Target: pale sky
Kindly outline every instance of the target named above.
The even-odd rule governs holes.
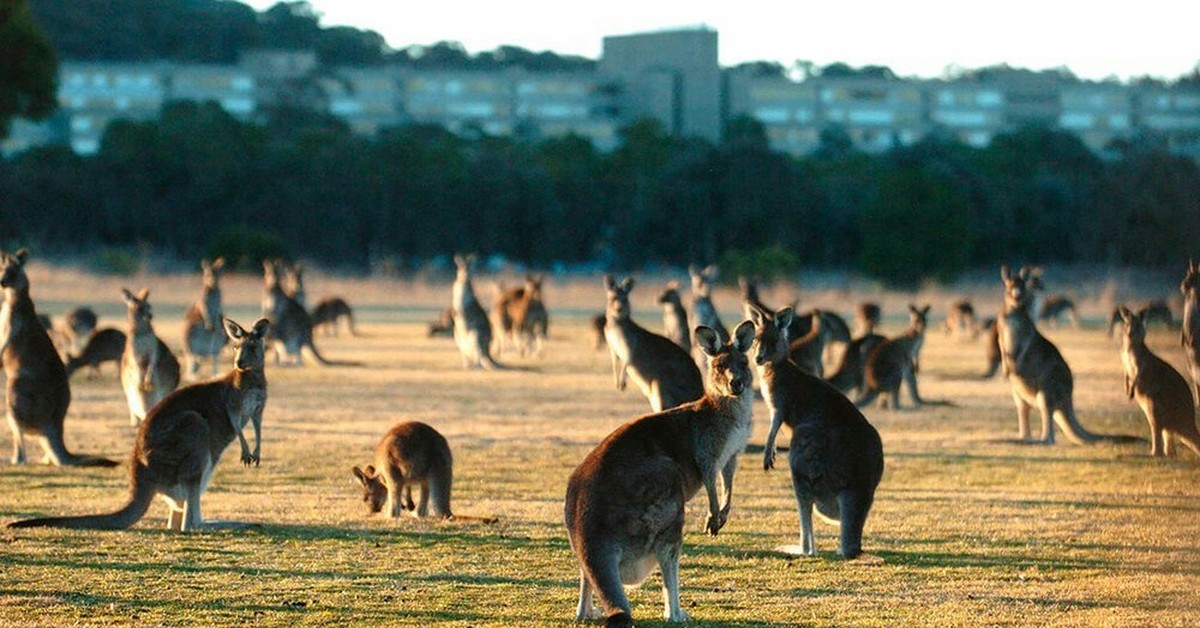
[[[1195,0],[1142,0],[1138,2],[1090,2],[1058,0],[951,1],[943,0],[811,0],[743,1],[612,0],[585,2],[546,0],[391,2],[384,0],[309,0],[322,16],[322,26],[348,25],[380,32],[393,48],[457,40],[472,54],[509,44],[528,49],[599,58],[603,36],[703,25],[718,31],[721,66],[756,60],[778,61],[788,68],[799,58],[822,66],[841,61],[855,67],[884,64],[901,76],[940,77],[948,65],[974,69],[1002,63],[1035,70],[1066,66],[1080,78],[1100,80],[1112,76],[1125,80],[1139,75],[1173,79],[1190,72],[1200,61],[1200,3]],[[275,0],[251,0],[245,3],[260,11],[275,4]]]

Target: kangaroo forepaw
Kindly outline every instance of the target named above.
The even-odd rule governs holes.
[[[258,467],[260,460],[258,453],[251,453],[247,451],[242,453],[241,460],[242,464],[247,467],[251,466]]]
[[[764,471],[773,469],[775,464],[776,452],[774,448],[766,450],[764,454],[763,467]]]
[[[710,513],[706,521],[706,531],[709,535],[716,536],[726,523],[727,518],[727,514],[725,511],[721,511],[714,515]]]

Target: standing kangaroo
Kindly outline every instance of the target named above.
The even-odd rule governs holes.
[[[1003,370],[1010,382],[1018,420],[1018,437],[1022,442],[1030,439],[1030,412],[1036,405],[1042,417],[1042,444],[1053,444],[1055,440],[1054,429],[1055,421],[1072,441],[1079,443],[1094,442],[1102,438],[1085,430],[1076,417],[1073,405],[1073,377],[1070,369],[1057,348],[1037,330],[1030,309],[1034,291],[1031,283],[1036,281],[1036,275],[1027,267],[1014,274],[1007,266],[1001,266],[1001,277],[1005,287],[1003,312],[996,322],[998,342]]]
[[[313,341],[312,321],[304,307],[285,293],[280,284],[281,263],[264,259],[264,297],[262,301],[262,315],[270,321],[270,339],[275,355],[277,364],[281,362],[281,356],[286,353],[292,366],[301,366],[303,362],[303,350],[307,348],[314,358],[323,366],[360,366],[361,362],[327,359],[317,350]]]
[[[691,332],[688,322],[688,315],[683,305],[678,290],[678,282],[672,281],[667,286],[658,296],[657,301],[663,308],[664,336],[674,342],[686,351],[690,353],[692,349]]]
[[[454,339],[462,357],[464,368],[476,368],[495,369],[500,367],[491,355],[492,336],[493,332],[490,320],[476,297],[472,283],[472,266],[475,259],[474,255],[455,255],[454,259],[457,269],[456,277],[452,290],[452,306],[454,322]]]
[[[66,343],[66,352],[79,352],[98,325],[98,315],[89,307],[83,306],[71,309],[65,316],[62,335]]]
[[[128,311],[128,322],[125,348],[121,363],[121,381],[128,405],[132,425],[137,426],[155,405],[178,387],[180,379],[180,365],[170,350],[154,332],[152,324],[152,309],[148,299],[149,291],[145,288],[135,295],[126,289],[121,289]]]
[[[441,518],[453,517],[450,506],[452,479],[452,455],[446,439],[432,427],[422,422],[404,422],[393,426],[375,448],[373,464],[363,469],[357,466],[353,467],[353,474],[362,486],[366,503],[372,514],[385,511],[390,518],[396,519],[406,510],[421,518],[428,516],[431,500],[436,515]],[[414,504],[411,493],[413,485],[420,488],[419,506]]]
[[[5,408],[7,421],[13,436],[12,464],[25,464],[27,460],[24,444],[24,435],[38,438],[45,453],[45,461],[56,465],[101,466],[115,466],[117,462],[99,457],[73,454],[66,449],[63,438],[64,420],[71,398],[66,370],[48,334],[38,319],[34,303],[30,296],[30,284],[24,268],[29,254],[24,248],[12,254],[0,251],[0,288],[3,292],[3,302],[0,306],[0,362],[3,366],[6,382]]]
[[[855,404],[860,408],[865,407],[874,402],[884,391],[889,395],[880,402],[890,401],[890,409],[900,409],[900,383],[906,384],[915,409],[924,403],[918,392],[916,374],[919,370],[919,356],[924,340],[930,306],[919,308],[910,304],[910,325],[903,334],[883,341],[868,355],[864,371],[866,392]]]
[[[221,326],[223,315],[221,290],[219,283],[224,267],[224,258],[219,258],[211,262],[206,259],[201,260],[202,290],[200,298],[189,307],[184,317],[184,337],[183,350],[188,378],[195,381],[200,365],[198,361],[202,358],[211,360],[213,377],[218,374],[220,365],[220,354],[226,343],[226,335]]]
[[[1125,373],[1125,390],[1128,397],[1135,400],[1147,418],[1151,434],[1151,456],[1172,456],[1172,435],[1200,457],[1200,431],[1196,427],[1195,408],[1190,385],[1172,366],[1149,350],[1145,342],[1145,310],[1135,313],[1126,308],[1121,308],[1120,315],[1124,323],[1121,354]]]
[[[979,333],[979,329],[973,305],[970,301],[965,299],[956,302],[951,306],[944,321],[943,328],[946,335],[958,339],[975,339]]]
[[[877,303],[871,302],[861,302],[857,307],[855,311],[855,325],[860,338],[861,337],[873,334],[881,319],[881,308]]]
[[[65,364],[66,373],[69,378],[77,369],[88,365],[92,375],[98,374],[100,365],[105,362],[114,362],[118,364],[118,369],[124,353],[127,338],[125,332],[112,328],[103,328],[93,332],[81,352],[77,355],[69,356]]]
[[[715,536],[726,523],[731,508],[732,488],[738,453],[744,449],[752,427],[751,373],[746,353],[753,342],[754,326],[747,320],[735,330],[733,342],[722,344],[716,331],[701,326],[694,334],[700,347],[710,356],[708,386],[701,399],[667,410],[643,416],[619,427],[590,452],[570,476],[563,509],[569,540],[581,571],[576,621],[599,618],[592,600],[596,596],[606,617],[605,626],[633,626],[630,607],[623,585],[640,583],[657,564],[663,578],[664,618],[669,621],[688,621],[679,601],[679,568],[686,504],[703,486],[707,496],[708,514],[704,530]],[[718,476],[723,487],[723,498],[718,492]]]
[[[187,386],[173,393],[152,409],[140,427],[130,461],[131,489],[128,504],[109,514],[31,519],[9,523],[10,528],[47,527],[97,529],[126,529],[144,517],[156,495],[162,495],[168,506],[167,528],[184,532],[205,528],[245,527],[247,523],[204,521],[201,515],[200,500],[225,449],[236,439],[240,442],[242,464],[258,466],[260,460],[262,415],[267,396],[264,357],[268,320],[260,319],[248,333],[232,320],[224,319],[224,328],[231,340],[235,352],[232,370],[222,378]],[[254,425],[255,447],[251,450],[243,433],[246,423]]]
[[[784,308],[773,314],[755,309],[752,319],[756,344],[754,358],[771,418],[771,423],[764,450],[764,469],[773,469],[776,455],[775,441],[781,425],[787,424],[792,433],[788,456],[801,524],[801,553],[809,557],[817,554],[812,515],[814,505],[822,516],[840,523],[840,555],[851,560],[860,556],[863,528],[884,469],[883,450],[879,434],[858,409],[840,392],[819,378],[805,372],[789,359],[786,331],[793,313],[790,308]]]
[[[1181,337],[1181,343],[1185,351],[1189,373],[1193,383],[1194,403],[1200,403],[1200,264],[1193,260],[1189,260],[1187,270],[1180,286],[1184,301]]]
[[[605,335],[610,353],[616,389],[624,391],[628,377],[640,388],[649,401],[653,411],[658,412],[701,397],[704,393],[703,379],[696,364],[687,352],[669,339],[644,329],[632,320],[629,294],[635,283],[632,277],[625,278],[619,285],[607,274],[604,279],[607,296]]]
[[[524,286],[505,291],[493,307],[493,333],[496,337],[496,349],[501,351],[507,337],[517,348],[520,355],[540,355],[548,332],[548,314],[543,301],[542,292],[543,276],[530,274],[526,276]]]

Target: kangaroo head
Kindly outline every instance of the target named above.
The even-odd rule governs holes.
[[[926,329],[928,320],[928,314],[931,308],[928,304],[922,308],[917,308],[914,304],[909,304],[910,328],[919,334],[923,334]]]
[[[716,279],[718,270],[714,264],[702,269],[694,265],[689,265],[689,274],[691,278],[691,283],[693,295],[697,297],[709,297],[711,293],[711,281]]]
[[[750,321],[753,325],[754,335],[753,339],[756,347],[754,354],[754,360],[756,364],[763,365],[781,362],[788,359],[788,344],[787,329],[793,320],[794,314],[792,308],[785,307],[772,314],[760,307],[756,306],[751,308],[751,316]]]
[[[352,470],[354,476],[361,486],[363,491],[363,500],[367,505],[369,513],[373,514],[381,512],[386,502],[387,496],[387,489],[373,465],[368,465],[365,469],[355,466]]]
[[[1124,321],[1124,336],[1133,344],[1142,344],[1145,340],[1146,330],[1144,318],[1146,311],[1145,309],[1135,312],[1124,306],[1118,308],[1119,317]]]
[[[202,283],[205,288],[216,289],[219,287],[219,280],[224,268],[224,257],[220,257],[211,262],[206,259],[201,259]]]
[[[1189,259],[1188,266],[1185,276],[1180,285],[1180,289],[1181,293],[1187,296],[1189,291],[1193,291],[1200,287],[1200,267],[1195,260]]]
[[[224,329],[234,348],[234,369],[245,371],[250,370],[262,371],[265,363],[265,351],[267,343],[267,334],[270,324],[267,318],[259,319],[248,332],[236,322],[227,317],[223,319]]]
[[[539,274],[540,275],[527,275],[525,281],[525,293],[527,298],[533,298],[540,299],[542,295],[541,293],[543,280],[543,276]]]
[[[1030,272],[1028,267],[1023,267],[1019,273],[1013,273],[1006,265],[1001,267],[1001,276],[1004,287],[1004,302],[1006,311],[1014,311],[1026,308],[1032,300],[1033,292],[1029,286]]]
[[[276,260],[271,260],[263,259],[264,283],[265,288],[269,291],[279,287],[280,279],[280,262]]]
[[[27,290],[29,286],[28,278],[23,268],[28,257],[28,251],[23,248],[11,254],[0,251],[0,288],[17,291]]]
[[[303,276],[305,268],[303,263],[298,262],[287,267],[287,272],[293,291],[299,291],[303,290]]]
[[[657,302],[660,304],[682,304],[678,293],[678,282],[672,280],[663,291],[658,295]]]
[[[719,395],[725,397],[738,397],[751,388],[752,377],[747,354],[755,339],[755,325],[750,321],[744,321],[735,329],[732,339],[723,345],[716,331],[706,326],[698,326],[694,331],[697,344],[709,358],[709,374],[708,379],[710,388]]]
[[[635,283],[633,277],[627,277],[618,285],[611,275],[606,275],[604,280],[607,296],[607,306],[606,313],[608,317],[614,320],[626,320],[630,318],[631,310],[629,295]]]
[[[467,282],[471,277],[471,272],[472,266],[477,257],[473,254],[463,255],[459,254],[455,254],[453,258],[456,266],[456,280],[460,282]]]
[[[149,289],[144,287],[137,295],[122,287],[122,295],[127,307],[128,319],[131,325],[136,328],[142,328],[150,326],[153,316],[152,307],[148,301]]]

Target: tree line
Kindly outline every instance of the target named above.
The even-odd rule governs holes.
[[[40,147],[0,163],[0,245],[25,244],[63,253],[115,249],[161,251],[185,261],[217,253],[252,263],[263,255],[301,257],[351,270],[387,265],[410,269],[453,251],[474,251],[548,269],[557,264],[582,264],[617,269],[723,261],[740,268],[800,266],[855,268],[895,284],[922,278],[948,279],[970,267],[1012,261],[1169,266],[1200,252],[1200,168],[1152,144],[1129,144],[1119,159],[1101,160],[1071,134],[1035,127],[998,136],[987,148],[972,148],[938,136],[881,154],[858,153],[842,130],[827,129],[815,154],[797,159],[769,149],[762,125],[746,117],[731,122],[721,143],[670,136],[658,122],[643,119],[621,129],[618,149],[601,153],[582,137],[527,138],[453,134],[438,126],[417,125],[387,129],[374,138],[354,134],[337,119],[301,109],[277,109],[261,124],[237,121],[214,103],[176,102],[166,106],[158,120],[110,124],[96,155],[79,156],[65,146]]]

